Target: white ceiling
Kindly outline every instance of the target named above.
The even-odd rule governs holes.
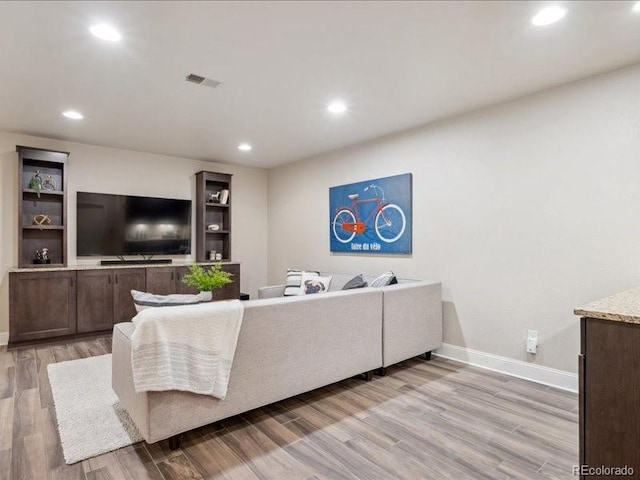
[[[632,1],[553,2],[569,7],[567,17],[555,25],[539,28],[529,22],[535,12],[552,2],[297,2],[0,2],[0,130],[10,131],[142,151],[263,167],[271,167],[556,85],[640,61],[640,14],[631,12]],[[123,32],[123,40],[115,45],[91,37],[87,27],[97,22],[110,22]],[[223,82],[216,90],[187,83],[183,77],[191,71]],[[326,103],[335,98],[345,99],[351,111],[339,118],[326,112]],[[70,107],[84,113],[85,119],[77,123],[59,115]],[[236,149],[242,140],[253,144],[254,150],[246,154]]]

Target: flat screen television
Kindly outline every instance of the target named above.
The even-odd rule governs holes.
[[[77,192],[77,256],[97,256],[152,255],[162,254],[167,255],[183,255],[191,253],[191,200],[186,200],[108,194]]]

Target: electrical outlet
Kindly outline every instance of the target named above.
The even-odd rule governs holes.
[[[538,340],[538,332],[534,330],[528,330],[527,336],[526,349],[527,352],[532,354],[536,354],[537,352]]]

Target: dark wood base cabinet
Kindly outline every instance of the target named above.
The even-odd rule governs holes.
[[[76,271],[55,271],[53,272],[43,272],[10,274],[9,298],[10,320],[10,342],[27,341],[76,334]]]
[[[605,474],[603,468],[627,468],[625,478],[640,478],[640,324],[629,323],[591,318],[581,318],[581,354],[579,358],[580,460],[584,473],[588,474],[586,468],[601,469],[601,476],[596,469],[592,474],[580,476],[582,478],[615,478],[614,469]]]
[[[158,294],[185,293],[198,293],[195,289],[182,284],[182,278],[188,271],[188,266],[166,267],[106,268],[33,272],[10,272],[10,343],[53,338],[64,336],[111,330],[114,324],[131,320],[136,313],[131,294],[132,289]],[[223,269],[234,274],[235,282],[212,293],[214,300],[238,299],[240,295],[240,264],[223,264]]]

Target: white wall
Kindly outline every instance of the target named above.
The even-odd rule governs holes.
[[[571,314],[576,305],[640,284],[640,69],[639,65],[575,83],[414,130],[274,169],[269,172],[269,283],[282,283],[287,266],[374,275],[390,268],[401,276],[442,280],[445,294],[445,339],[447,343],[573,372],[577,369],[579,342],[578,318]],[[413,173],[413,255],[409,257],[333,255],[329,252],[328,188],[336,185],[407,172]],[[538,329],[542,343],[536,358],[525,353],[526,329]]]
[[[55,149],[70,152],[68,172],[68,264],[98,263],[100,259],[83,257],[80,261],[76,257],[76,222],[75,213],[76,191],[85,191],[188,199],[195,200],[195,173],[202,170],[215,171],[233,174],[232,260],[241,262],[241,289],[256,298],[257,288],[265,284],[267,276],[267,246],[266,241],[267,221],[267,174],[265,170],[151,154],[0,132],[0,224],[2,228],[0,235],[0,332],[8,332],[8,269],[17,266],[17,239],[18,233],[17,204],[18,196],[17,183],[18,157],[15,149],[16,145]],[[182,257],[178,260],[188,261],[191,257]]]

